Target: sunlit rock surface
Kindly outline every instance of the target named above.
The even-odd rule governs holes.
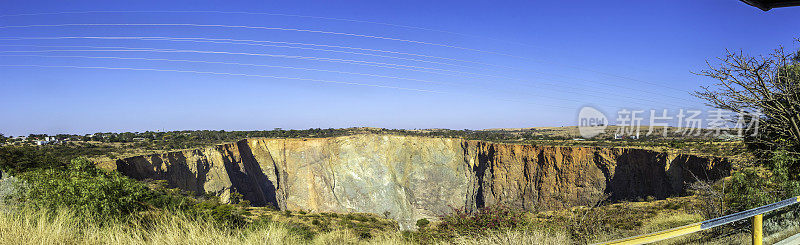
[[[415,221],[422,218],[432,219],[455,208],[473,209],[499,204],[533,210],[544,210],[580,205],[593,205],[605,198],[612,200],[629,199],[651,196],[658,198],[682,194],[687,184],[698,180],[715,180],[728,175],[731,165],[723,159],[664,153],[638,149],[520,145],[441,138],[364,134],[330,138],[288,139],[251,139],[199,149],[128,158],[117,161],[117,170],[133,178],[166,180],[170,186],[199,193],[213,193],[228,201],[232,192],[240,193],[255,206],[271,205],[286,210],[302,210],[322,212],[365,212],[383,214],[388,211],[390,217],[398,220],[402,228],[413,229]]]

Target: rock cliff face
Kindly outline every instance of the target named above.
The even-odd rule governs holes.
[[[659,198],[682,194],[686,184],[698,180],[715,180],[728,175],[731,165],[723,159],[664,153],[636,149],[544,146],[492,143],[454,139],[364,134],[331,138],[299,139],[249,139],[207,148],[128,158],[117,161],[117,170],[136,179],[165,179],[170,186],[200,193],[212,192],[228,202],[232,192],[239,192],[254,205],[272,205],[281,209],[335,212],[365,212],[382,214],[387,211],[404,228],[411,229],[418,218],[433,218],[457,208],[473,209],[499,204],[519,207],[529,210],[553,209],[578,205],[593,205],[605,198],[614,200],[653,196]]]

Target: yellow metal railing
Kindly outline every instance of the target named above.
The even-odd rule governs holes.
[[[800,196],[798,196],[745,211],[708,220],[671,229],[638,236],[621,239],[598,244],[641,244],[650,243],[680,236],[708,229],[727,224],[747,218],[753,217],[752,241],[754,245],[762,245],[763,237],[763,214],[772,211],[788,206],[796,204],[800,201]]]
[[[763,227],[763,214],[760,214],[753,217],[752,239],[752,244],[755,245],[762,245],[763,239],[762,229]]]

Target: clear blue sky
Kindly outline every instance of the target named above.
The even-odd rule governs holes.
[[[316,128],[365,126],[395,128],[441,128],[464,129],[574,125],[579,107],[593,104],[611,117],[619,108],[650,109],[703,108],[702,104],[687,93],[710,81],[689,73],[703,69],[706,59],[723,55],[726,49],[742,49],[756,55],[781,45],[796,47],[792,39],[800,35],[800,7],[762,11],[734,0],[672,1],[206,1],[34,1],[4,1],[0,13],[0,133],[11,135],[200,129],[251,130],[279,128]],[[285,28],[281,30],[208,26],[67,25],[62,24],[191,24]],[[109,12],[38,14],[76,11],[221,11],[263,13],[259,14],[235,14],[192,12]],[[257,40],[261,42],[210,43],[209,39]],[[174,39],[144,40],[140,37],[168,37]],[[193,43],[173,38],[195,38]],[[141,47],[150,51],[123,51]],[[124,68],[118,69],[90,69],[85,67]],[[107,37],[135,37],[126,39],[111,39]]]

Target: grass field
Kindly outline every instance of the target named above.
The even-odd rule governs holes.
[[[524,213],[526,226],[509,229],[496,229],[474,234],[443,233],[434,227],[415,232],[401,231],[379,219],[370,219],[366,216],[345,218],[346,214],[335,215],[314,213],[286,214],[282,211],[254,210],[253,220],[249,225],[238,227],[227,226],[208,219],[200,218],[180,213],[158,212],[144,212],[130,218],[109,220],[102,222],[86,222],[84,218],[66,209],[50,212],[19,209],[0,208],[0,244],[586,244],[653,232],[676,227],[702,220],[694,201],[689,198],[675,198],[666,200],[623,203],[594,208],[585,207],[538,213]],[[719,231],[693,234],[660,242],[657,244],[741,244],[750,240],[747,231],[730,230],[725,232]],[[318,220],[328,223],[341,223],[347,219],[363,220],[366,226],[376,228],[369,230],[369,236],[365,236],[357,229],[350,229],[348,225],[331,226],[321,230],[309,221]],[[265,221],[264,216],[272,216]]]
[[[0,211],[0,244],[418,244],[414,239],[400,232],[392,231],[377,234],[371,238],[363,238],[348,230],[335,230],[319,233],[312,238],[307,237],[280,223],[271,223],[243,228],[225,228],[211,221],[197,219],[180,214],[161,214],[154,217],[149,223],[118,221],[101,224],[85,223],[77,216],[67,211],[62,211],[52,214],[30,211],[6,211]],[[570,244],[567,234],[550,234],[534,231],[498,231],[475,237],[457,237],[451,240],[429,241],[432,244]]]

